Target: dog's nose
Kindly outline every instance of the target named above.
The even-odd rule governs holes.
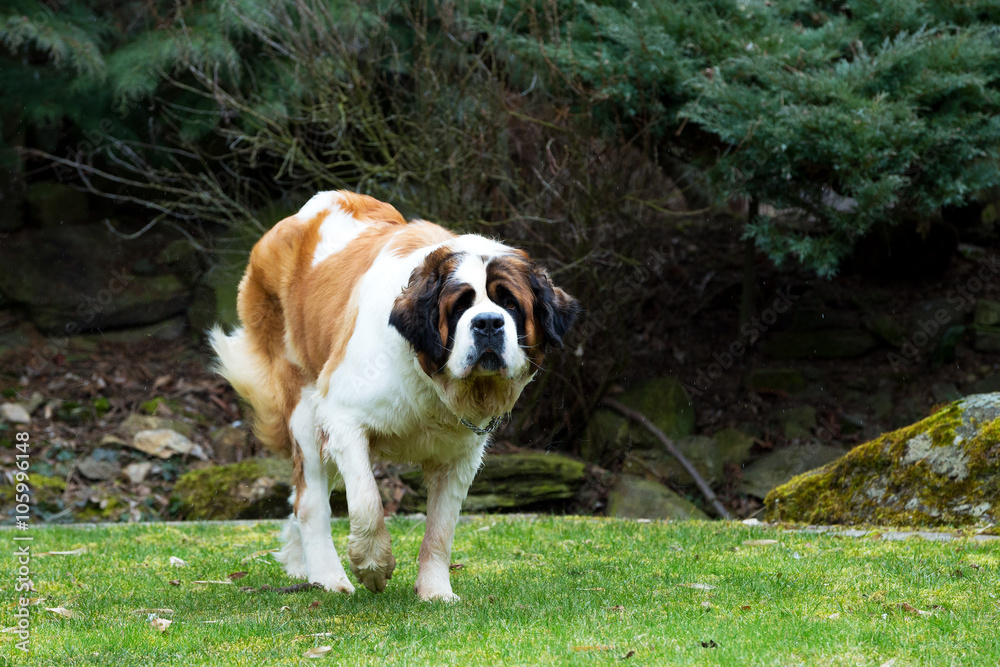
[[[471,325],[474,333],[489,337],[492,335],[501,331],[504,325],[504,319],[502,315],[497,313],[481,313],[473,318]]]

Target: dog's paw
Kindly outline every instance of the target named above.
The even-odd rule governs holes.
[[[371,537],[360,538],[353,535],[349,537],[348,548],[348,556],[351,570],[355,576],[366,588],[376,593],[382,592],[391,578],[396,565],[396,561],[391,551],[391,540],[387,531],[383,528]]]
[[[286,544],[280,551],[272,554],[275,560],[283,565],[283,569],[289,577],[300,579],[306,579],[308,575],[301,549],[295,546]]]
[[[428,602],[434,602],[455,603],[460,602],[461,598],[457,595],[453,593],[450,587],[444,588],[420,587],[418,584],[415,588],[417,594],[421,600]]]
[[[366,588],[375,593],[379,593],[385,590],[387,583],[391,578],[396,564],[394,556],[389,552],[387,561],[382,563],[378,563],[372,560],[362,563],[355,563],[352,559],[351,566],[351,570],[357,578]]]
[[[345,574],[332,574],[315,577],[310,577],[312,583],[320,585],[327,591],[332,592],[338,592],[348,594],[354,594],[355,588],[350,582]]]

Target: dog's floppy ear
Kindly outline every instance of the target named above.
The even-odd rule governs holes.
[[[532,273],[530,281],[535,300],[534,309],[535,315],[544,335],[544,344],[551,346],[562,346],[562,340],[575,321],[580,311],[579,303],[560,288],[554,286],[546,271],[538,266]]]
[[[413,271],[406,287],[396,299],[389,318],[389,325],[395,328],[410,344],[417,354],[422,367],[429,374],[436,372],[445,362],[446,350],[439,331],[439,298],[442,286],[446,278],[442,273],[443,259],[433,252],[426,260],[424,264]]]

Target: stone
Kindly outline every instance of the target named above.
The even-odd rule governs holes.
[[[620,475],[608,497],[607,513],[608,517],[677,520],[708,520],[708,516],[694,504],[680,496],[662,484],[630,475]]]
[[[802,391],[806,386],[805,379],[801,373],[793,369],[787,368],[761,368],[751,371],[746,377],[745,383],[748,389],[757,390],[768,390],[794,394]]]
[[[906,338],[907,330],[903,324],[889,314],[882,311],[867,314],[863,319],[863,324],[866,330],[873,334],[879,339],[893,348],[897,348],[902,345]]]
[[[144,342],[148,340],[171,341],[180,339],[187,332],[187,319],[181,315],[146,326],[106,331],[91,336],[98,341],[123,344],[134,344]]]
[[[783,409],[779,417],[782,432],[785,437],[789,439],[806,439],[810,438],[817,424],[816,411],[814,407],[806,405]]]
[[[142,430],[135,435],[130,446],[147,454],[161,458],[166,459],[179,454],[184,455],[192,453],[195,444],[186,437],[170,429]]]
[[[934,399],[935,403],[951,403],[961,399],[963,395],[953,383],[937,383],[931,386],[931,393]]]
[[[216,461],[222,463],[229,463],[237,461],[241,454],[247,450],[248,433],[247,429],[227,425],[212,431],[209,436],[212,443]]]
[[[645,381],[629,389],[616,399],[624,405],[640,412],[648,418],[668,437],[674,440],[690,435],[694,429],[695,417],[693,405],[681,381],[669,376]],[[591,419],[583,439],[582,451],[584,458],[599,464],[632,449],[660,449],[663,445],[645,428],[610,410],[598,410]]]
[[[1000,517],[1000,393],[973,395],[957,401],[916,423],[881,436],[852,450],[844,456],[817,469],[808,471],[774,490],[765,500],[768,519],[816,524],[865,524],[921,526],[962,526],[997,522]]]
[[[876,348],[879,342],[869,333],[855,329],[830,329],[815,331],[788,331],[769,334],[762,349],[766,356],[775,359],[802,359],[807,358],[830,359],[843,359],[860,357]]]
[[[679,461],[661,446],[655,449],[644,449],[631,451],[622,466],[623,473],[640,476],[651,476],[683,486],[694,485],[694,479],[684,470]],[[674,442],[676,448],[693,465],[695,469],[710,486],[719,483],[722,478],[723,466],[717,441],[710,437],[695,435],[679,439]]]
[[[64,504],[62,500],[62,496],[66,488],[66,480],[60,476],[50,476],[33,473],[30,476],[30,483],[32,502],[34,509],[45,513],[55,513],[64,509]],[[0,504],[9,507],[15,503],[16,495],[16,485],[10,484],[0,485]]]
[[[28,228],[11,234],[0,248],[0,263],[18,266],[18,271],[0,271],[0,293],[8,300],[24,307],[34,325],[45,334],[72,335],[89,331],[149,324],[183,313],[189,301],[188,287],[176,276],[167,272],[143,276],[133,268],[145,257],[156,257],[164,238],[151,232],[133,241],[125,241],[113,235],[102,225],[64,225],[52,228]]]
[[[288,501],[291,490],[292,462],[287,459],[265,458],[253,458],[234,464],[208,467],[188,472],[180,477],[173,490],[173,498],[177,503],[179,516],[189,520],[223,520],[273,518],[283,518],[292,511]]]
[[[119,424],[119,431],[130,440],[134,438],[139,431],[170,429],[188,438],[193,438],[196,431],[195,425],[175,419],[132,413]]]
[[[188,317],[192,329],[200,333],[208,330],[217,324],[221,325],[225,328],[232,328],[239,324],[237,305],[238,286],[242,278],[245,266],[240,265],[218,265],[203,276],[195,288],[191,306],[188,311]]]
[[[62,225],[76,225],[92,221],[87,194],[65,184],[49,181],[39,181],[30,184],[25,193],[25,199],[28,205],[30,217],[37,227],[56,227]]]
[[[90,480],[97,481],[104,481],[117,476],[121,471],[121,467],[117,462],[106,460],[100,460],[94,456],[90,456],[77,463],[76,468],[79,473]]]
[[[1000,372],[984,378],[972,384],[969,388],[970,389],[969,394],[978,394],[1000,392]]]
[[[719,459],[723,466],[727,464],[740,465],[749,458],[756,439],[734,428],[726,428],[714,434],[713,438],[717,444],[719,455]]]
[[[811,442],[804,445],[793,445],[771,452],[744,469],[740,489],[743,493],[763,499],[775,488],[789,481],[797,475],[835,460],[844,454],[844,450],[836,447]]]
[[[1000,326],[1000,302],[997,302],[984,299],[979,299],[976,303],[974,314],[974,324],[978,326],[989,327],[995,327]]]
[[[122,474],[133,484],[140,484],[146,479],[152,470],[153,464],[147,461],[135,462],[128,465],[122,470]]]
[[[560,504],[573,499],[581,489],[586,475],[586,464],[561,454],[540,452],[522,452],[493,456],[487,455],[463,505],[464,511],[485,511],[535,508]],[[408,495],[402,500],[401,507],[410,511],[424,511],[426,507],[426,489],[423,484],[423,476],[418,468],[401,474],[400,478],[416,492],[416,496]]]
[[[20,424],[31,424],[31,417],[29,412],[24,405],[17,403],[5,403],[0,406],[0,418],[9,423]]]
[[[1000,352],[1000,327],[993,327],[973,326],[974,338],[973,346],[976,351],[983,352]]]

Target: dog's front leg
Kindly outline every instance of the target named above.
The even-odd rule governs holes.
[[[383,591],[395,568],[395,559],[391,551],[391,538],[385,525],[383,508],[378,488],[371,467],[368,440],[360,430],[346,432],[342,429],[338,434],[331,433],[330,445],[334,460],[345,482],[351,530],[347,550],[352,572],[365,587],[376,593]]]
[[[423,600],[459,601],[459,597],[453,593],[450,581],[450,563],[453,538],[461,507],[481,462],[484,443],[481,443],[469,457],[447,464],[423,464],[424,480],[428,493],[426,530],[418,556],[418,573],[415,590]]]

